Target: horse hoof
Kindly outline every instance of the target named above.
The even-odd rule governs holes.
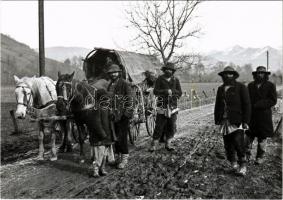
[[[92,174],[91,177],[95,178],[99,178],[101,176],[98,174]]]
[[[56,161],[58,159],[57,156],[56,157],[52,157],[51,156],[50,161]]]

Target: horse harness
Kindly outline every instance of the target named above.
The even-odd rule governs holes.
[[[16,86],[16,88],[22,88],[23,93],[24,95],[23,102],[19,102],[17,98],[16,97],[17,105],[22,105],[26,107],[28,109],[32,109],[33,107],[29,105],[31,101],[31,99],[33,96],[34,95],[32,89],[27,84],[23,82],[23,83],[19,84],[21,85]],[[53,99],[52,94],[46,83],[44,79],[42,79],[45,84],[45,86],[51,99],[51,101],[50,101],[44,105],[41,106],[37,109],[41,109],[46,107],[56,102],[57,101]],[[26,88],[30,90],[32,92],[28,93],[26,90]],[[28,99],[28,95],[30,95],[29,97]],[[52,84],[54,84],[53,82]],[[25,85],[22,85],[23,84]]]
[[[62,91],[63,89],[62,95],[58,95],[57,98],[59,99],[63,99],[64,102],[66,102],[68,111],[70,109],[70,105],[75,96],[73,92],[73,88],[72,87],[73,83],[72,82],[62,81]],[[70,93],[68,97],[67,90],[67,86],[70,86]]]
[[[30,103],[31,97],[33,96],[33,92],[32,92],[31,88],[26,85],[22,86],[24,85],[19,85],[15,87],[18,88],[22,88],[24,96],[23,101],[24,102],[19,102],[17,97],[16,99],[17,103],[17,105],[22,105],[28,108],[28,107]],[[29,88],[31,92],[29,93],[26,91],[26,87],[28,90]],[[29,98],[28,100],[28,95],[30,95]]]
[[[76,83],[74,91],[73,89],[73,81],[70,82],[66,81],[62,81],[61,83],[63,84],[62,88],[63,92],[62,90],[62,95],[58,95],[57,98],[60,99],[60,98],[63,99],[64,102],[66,102],[68,111],[70,109],[70,105],[73,100],[75,97],[76,85],[77,85]],[[87,87],[84,87],[88,93],[88,95],[90,95],[93,99],[93,96],[90,91],[89,91]],[[70,89],[69,96],[67,93],[67,88],[69,85]],[[96,88],[90,85],[89,86],[96,90]]]

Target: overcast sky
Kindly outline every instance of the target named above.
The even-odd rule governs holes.
[[[206,52],[212,50],[221,50],[236,45],[240,45],[244,47],[263,47],[268,45],[277,48],[282,46],[282,1],[210,1],[201,3],[195,14],[198,16],[196,23],[202,28],[203,35],[198,39],[191,39],[186,41],[186,50],[201,52]],[[130,40],[135,33],[126,28],[127,23],[124,10],[130,2],[123,1],[45,1],[45,47],[58,46],[76,46],[89,48],[98,47],[125,49],[132,50]],[[38,48],[38,6],[37,1],[1,1],[1,32],[9,35],[13,38],[28,45],[32,48]]]

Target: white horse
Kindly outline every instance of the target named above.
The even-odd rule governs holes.
[[[34,108],[39,109],[43,109],[52,107],[51,111],[56,110],[55,100],[57,102],[57,97],[55,85],[56,85],[56,81],[54,81],[48,77],[27,77],[19,78],[16,76],[14,76],[16,86],[15,91],[17,104],[17,108],[15,114],[16,118],[24,119],[28,111]],[[56,135],[54,129],[54,122],[41,120],[38,122],[39,126],[39,133],[38,137],[39,141],[39,151],[38,160],[44,160],[44,144],[43,146],[44,132],[46,130],[50,130],[46,128],[51,126],[51,135],[52,133],[51,140],[52,145],[51,150],[52,154],[51,161],[57,160],[56,146],[55,145]]]

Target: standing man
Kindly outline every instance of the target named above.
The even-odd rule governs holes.
[[[258,144],[257,146],[256,163],[260,165],[263,161],[263,157],[265,152],[265,138],[273,136],[273,131],[272,114],[271,107],[276,105],[277,99],[276,86],[268,80],[270,74],[264,66],[258,66],[256,71],[252,72],[254,81],[248,84],[248,87],[251,100],[252,109],[252,113],[250,125],[250,134],[248,134],[248,145],[246,154],[248,159],[250,158],[251,154],[252,144],[255,137],[257,137]]]
[[[218,88],[216,98],[214,114],[215,120],[215,124],[220,126],[220,133],[223,134],[224,146],[228,162],[229,160],[233,169],[234,170],[238,170],[238,174],[245,175],[247,170],[246,166],[245,151],[244,135],[244,131],[240,130],[241,128],[248,129],[248,124],[250,120],[251,107],[250,102],[248,90],[245,85],[236,81],[239,76],[238,72],[228,65],[223,71],[219,73],[223,81],[223,85]],[[239,171],[236,157],[236,153],[238,157],[238,162],[240,166]]]
[[[129,119],[132,118],[134,105],[133,97],[134,97],[132,89],[129,83],[123,79],[120,75],[121,70],[119,66],[115,64],[111,64],[108,69],[107,72],[110,78],[110,83],[107,90],[108,90],[111,96],[111,117],[114,122],[115,132],[117,136],[117,140],[118,140],[115,144],[115,153],[119,155],[117,159],[118,163],[117,168],[122,169],[127,165],[129,156],[128,143]]]
[[[178,110],[177,105],[177,101],[182,94],[181,86],[178,78],[174,77],[174,74],[176,70],[173,63],[168,63],[162,67],[163,75],[159,76],[156,81],[153,93],[157,96],[157,111],[156,124],[151,145],[150,151],[152,152],[156,150],[156,145],[158,144],[159,140],[162,136],[163,131],[165,134],[166,140],[165,147],[169,152],[175,149],[170,145],[176,131],[176,123]]]

